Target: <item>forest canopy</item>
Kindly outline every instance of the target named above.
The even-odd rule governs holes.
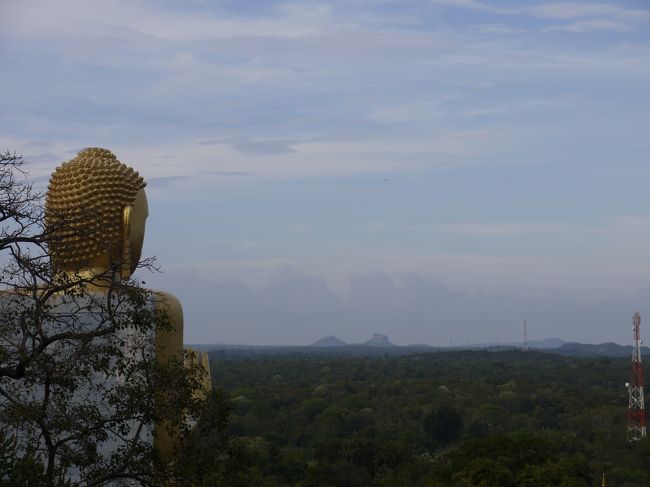
[[[349,356],[309,352],[269,354],[261,352],[223,350],[210,353],[214,384],[227,390],[234,406],[229,435],[246,446],[250,459],[246,479],[261,486],[363,486],[367,485],[390,486],[436,485],[445,486],[592,486],[606,473],[611,485],[650,485],[650,445],[645,441],[631,445],[626,442],[626,418],[627,398],[624,384],[629,368],[629,359],[604,357],[580,358],[514,350],[501,352],[473,351],[395,355]]]

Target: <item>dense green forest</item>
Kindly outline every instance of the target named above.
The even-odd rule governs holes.
[[[626,387],[630,359],[568,357],[536,352],[506,351],[470,351],[356,356],[310,352],[275,354],[246,351],[211,351],[211,365],[214,385],[227,391],[233,408],[228,435],[244,452],[242,485],[287,486],[585,486],[600,485],[602,471],[607,473],[608,486],[650,486],[650,442],[642,441],[631,445],[626,442]]]

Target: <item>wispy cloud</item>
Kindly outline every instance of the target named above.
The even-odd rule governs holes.
[[[347,275],[347,291],[342,295],[335,293],[321,275],[302,272],[289,264],[273,267],[260,280],[264,284],[257,290],[237,279],[208,279],[194,269],[178,269],[167,274],[154,276],[153,285],[164,285],[180,297],[186,308],[185,341],[192,343],[235,343],[289,345],[306,345],[325,335],[334,334],[349,342],[363,342],[375,332],[385,333],[397,344],[420,343],[447,346],[452,338],[455,345],[471,342],[500,341],[515,342],[521,339],[521,323],[526,317],[531,335],[539,339],[558,336],[566,340],[579,340],[583,342],[626,341],[626,327],[612,325],[629,319],[630,310],[638,309],[643,313],[648,313],[648,290],[637,290],[625,298],[611,296],[607,299],[585,300],[572,298],[562,293],[544,293],[532,296],[520,293],[503,293],[498,291],[470,292],[451,286],[437,275],[425,272],[386,273],[379,270],[356,271]],[[582,328],[579,323],[588,323],[589,329]]]
[[[63,0],[55,6],[45,0],[38,0],[27,6],[13,5],[6,8],[14,21],[6,29],[13,33],[43,37],[56,34],[68,39],[81,37],[88,39],[122,38],[137,34],[151,38],[172,41],[185,41],[239,37],[277,37],[297,38],[316,35],[336,25],[330,8],[324,5],[305,5],[298,3],[279,4],[273,16],[244,16],[233,13],[224,8],[198,12],[190,8],[162,8],[154,2],[130,2],[122,0],[90,1],[80,3],[74,0]],[[93,25],[86,25],[86,19],[94,19]],[[52,16],[57,18],[59,22],[51,22]]]
[[[650,221],[650,217],[631,215],[625,215],[589,223],[581,222],[544,221],[540,222],[459,222],[428,225],[402,225],[394,227],[375,222],[368,225],[372,228],[380,231],[421,232],[428,232],[474,236],[492,236],[497,237],[506,236],[547,234],[560,239],[565,238],[569,235],[592,235],[596,233],[603,235],[607,234],[612,238],[617,234],[629,236],[629,235],[642,233],[650,237]]]
[[[165,257],[165,266],[195,265],[210,275],[226,272],[235,279],[284,263],[342,279],[356,272],[437,272],[452,284],[482,290],[578,289],[596,284],[609,292],[647,284],[648,267],[644,256],[650,242],[643,198],[648,172],[643,142],[648,140],[647,114],[650,56],[647,36],[647,7],[640,1],[526,2],[479,0],[316,2],[214,2],[170,2],[111,0],[3,3],[0,57],[4,67],[1,98],[0,145],[29,155],[31,174],[45,182],[54,167],[87,145],[107,147],[151,182],[153,253]],[[394,278],[366,281],[372,286],[402,287]],[[638,209],[640,221],[617,221],[614,216],[630,213]],[[284,274],[322,291],[321,282]],[[364,226],[365,221],[382,221],[384,228]]]
[[[650,19],[650,10],[646,9],[629,9],[616,5],[601,3],[579,2],[556,2],[554,3],[543,3],[521,9],[520,11],[536,17],[554,19],[565,19],[563,20],[590,18],[597,17],[627,19],[641,21]]]
[[[453,7],[509,16],[521,15],[540,19],[555,20],[577,20],[570,29],[554,28],[546,30],[567,30],[584,33],[599,30],[630,30],[634,24],[650,20],[650,9],[643,9],[627,8],[617,5],[592,2],[553,2],[521,7],[504,7],[476,0],[430,0],[435,5]],[[508,27],[498,23],[492,32],[501,33],[508,32]],[[577,22],[582,19],[592,19],[592,24]]]
[[[580,33],[588,33],[596,31],[608,31],[619,32],[631,30],[631,26],[625,23],[607,20],[585,20],[546,28],[544,31],[562,31]]]
[[[404,102],[384,105],[373,109],[368,116],[370,120],[376,121],[382,123],[393,123],[412,122],[419,120],[431,119],[433,117],[440,116],[440,110],[437,108],[447,102],[464,98],[462,94],[454,93],[442,95],[434,99],[412,100]]]
[[[207,146],[221,144],[227,145],[245,154],[258,155],[287,154],[295,152],[295,149],[291,146],[296,142],[281,140],[254,140],[244,137],[226,137],[218,139],[210,139],[199,141],[197,144]]]
[[[485,24],[475,25],[470,28],[473,30],[485,34],[493,34],[506,35],[521,34],[526,32],[526,29],[523,28],[501,23],[496,24]]]
[[[559,233],[593,231],[597,229],[592,226],[577,225],[569,223],[452,223],[450,224],[431,225],[430,230],[436,232],[458,234],[472,236],[506,236],[543,233],[558,235]]]
[[[147,184],[148,188],[170,188],[173,184],[182,180],[187,179],[187,176],[169,176],[167,177],[155,177],[147,179]]]
[[[511,14],[516,12],[518,10],[511,8],[507,8],[499,6],[493,5],[487,2],[483,2],[475,0],[430,0],[432,4],[470,9],[485,12],[501,14]]]

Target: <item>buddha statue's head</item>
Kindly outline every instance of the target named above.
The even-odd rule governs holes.
[[[98,148],[88,148],[83,150],[73,159],[60,165],[51,176],[46,197],[45,212],[46,225],[50,235],[49,249],[55,271],[69,274],[90,273],[96,275],[110,273],[126,280],[134,271],[140,259],[148,210],[144,188],[146,183],[136,171],[122,163],[109,150]]]

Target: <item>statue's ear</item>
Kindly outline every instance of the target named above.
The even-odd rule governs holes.
[[[122,280],[127,280],[131,275],[130,249],[131,231],[131,222],[132,206],[128,205],[123,209],[122,234],[122,246],[121,253],[122,255],[120,263],[120,276]]]

